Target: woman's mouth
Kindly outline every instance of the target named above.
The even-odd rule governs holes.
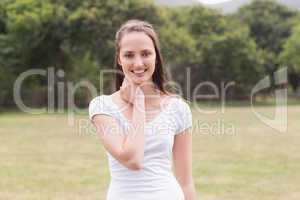
[[[138,70],[131,70],[132,73],[139,77],[143,76],[145,74],[143,73],[147,71],[147,69],[140,69]]]

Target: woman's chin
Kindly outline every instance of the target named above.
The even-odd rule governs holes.
[[[133,83],[137,85],[141,85],[146,81],[139,79],[135,80],[133,80]]]
[[[128,79],[132,81],[134,84],[139,85],[148,84],[146,83],[152,82],[151,76],[145,76],[139,77],[130,75],[129,77],[128,75]]]
[[[139,78],[133,78],[133,82],[138,85],[146,84],[148,81],[145,77],[141,77]]]

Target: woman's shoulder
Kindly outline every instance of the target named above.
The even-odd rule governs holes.
[[[172,116],[173,116],[176,123],[176,134],[180,133],[187,128],[191,127],[192,125],[192,113],[189,104],[190,102],[183,97],[179,95],[172,95]]]
[[[109,95],[103,94],[98,96],[97,96],[92,99],[89,104],[89,107],[97,106],[97,107],[101,106],[99,107],[106,107],[110,105],[110,99],[112,95],[113,94]]]
[[[96,104],[102,103],[104,100],[106,95],[101,95],[97,96],[93,98],[92,99],[89,104],[90,106]]]
[[[173,114],[171,115],[173,115],[179,118],[179,119],[184,115],[191,112],[190,106],[188,101],[183,97],[179,95],[175,94],[176,95],[168,95],[169,103],[166,110],[169,110],[167,111]]]
[[[115,112],[114,108],[111,104],[110,98],[109,100],[110,95],[107,95],[103,94],[98,96],[97,96],[92,99],[89,104],[89,112],[90,118],[96,114],[104,114],[111,115]]]
[[[181,96],[177,94],[172,94],[168,95],[168,97],[171,101],[172,99],[174,103],[175,101],[176,106],[189,106],[190,102],[189,101],[185,99]]]
[[[114,96],[116,96],[118,92],[118,91],[115,92],[111,94],[102,94],[93,98],[90,102],[90,104],[92,103],[99,102],[97,103],[102,102],[100,103],[105,102],[110,98],[114,98]]]

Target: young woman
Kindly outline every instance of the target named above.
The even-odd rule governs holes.
[[[151,24],[147,22],[138,20],[130,20],[121,26],[116,35],[116,54],[115,61],[117,69],[122,72],[116,74],[116,86],[121,89],[110,95],[102,95],[95,98],[90,102],[89,109],[90,118],[95,127],[108,156],[111,178],[106,200],[191,200],[196,200],[196,194],[192,174],[192,137],[191,133],[192,117],[188,104],[180,98],[167,92],[165,88],[166,80],[164,74],[162,59],[158,44],[158,38]]]

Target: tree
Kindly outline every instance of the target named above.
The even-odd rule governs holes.
[[[98,87],[99,79],[96,81],[95,75],[100,74],[95,71],[104,68],[112,68],[114,59],[114,41],[115,33],[122,23],[129,19],[137,18],[149,21],[155,25],[160,25],[160,19],[157,7],[149,0],[140,1],[136,0],[123,1],[119,0],[88,0],[84,1],[64,0],[60,1],[56,0],[28,0],[24,1],[10,0],[0,1],[0,64],[4,73],[10,73],[15,77],[26,70],[34,68],[44,68],[53,67],[57,70],[61,69],[65,71],[65,75],[66,80],[78,81],[84,78],[89,79]],[[35,77],[26,81],[26,88],[41,86],[39,87],[45,87],[47,83],[43,77]],[[83,76],[82,72],[91,71]],[[89,62],[92,66],[83,65]],[[81,63],[81,58],[84,58]]]
[[[250,4],[241,8],[235,16],[250,27],[250,33],[251,37],[255,40],[259,49],[262,53],[262,57],[264,60],[264,73],[273,77],[273,73],[279,68],[280,63],[278,59],[280,53],[283,49],[283,45],[291,33],[292,28],[294,23],[293,19],[297,14],[297,12],[291,9],[272,0],[255,0]]]
[[[259,80],[262,70],[261,63],[254,39],[250,39],[250,33],[248,27],[230,17],[226,17],[213,10],[198,6],[182,9],[183,16],[175,12],[177,16],[172,18],[178,21],[173,22],[180,28],[184,29],[188,36],[192,42],[188,43],[182,43],[183,48],[187,44],[192,44],[190,50],[178,55],[183,56],[180,63],[176,63],[177,65],[173,71],[177,75],[175,78],[181,85],[185,86],[186,81],[184,76],[186,67],[190,67],[191,71],[191,88],[189,88],[192,92],[202,81],[210,81],[218,86],[222,83],[226,83],[233,81],[237,84],[231,90],[231,97],[244,96],[250,94],[250,89],[255,82]]]
[[[288,66],[289,72],[289,81],[292,86],[294,93],[296,93],[298,88],[300,84],[300,60],[299,56],[300,50],[300,24],[297,25],[299,26],[294,27],[293,32],[292,30],[292,35],[289,37],[284,46],[284,50],[281,52],[280,57],[279,56],[282,65],[284,66]]]

